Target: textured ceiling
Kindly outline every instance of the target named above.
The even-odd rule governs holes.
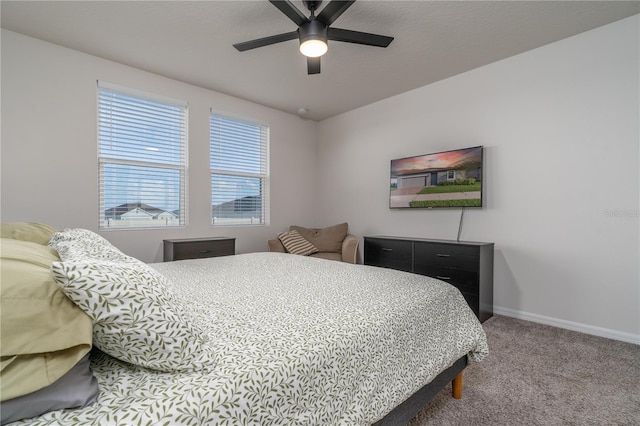
[[[232,48],[233,43],[296,30],[295,25],[268,1],[1,1],[1,27],[20,33],[124,64],[295,114],[300,107],[308,108],[307,118],[321,120],[350,110],[618,20],[640,12],[639,1],[356,1],[332,26],[392,36],[396,38],[387,49],[330,41],[329,51],[322,59],[322,72],[318,75],[307,75],[305,58],[299,53],[297,39],[241,53]],[[295,6],[307,14],[302,1],[294,1]]]

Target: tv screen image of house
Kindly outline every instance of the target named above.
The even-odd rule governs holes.
[[[392,160],[390,168],[390,195],[389,204],[390,208],[429,208],[482,207],[483,146],[474,147],[403,158]]]

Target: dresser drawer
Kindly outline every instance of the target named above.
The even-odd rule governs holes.
[[[397,269],[440,279],[458,288],[473,311],[482,323],[493,315],[493,273],[494,243],[429,239],[421,238],[391,237],[381,235],[377,236],[364,237],[364,264]]]
[[[478,295],[479,290],[478,285],[479,276],[477,271],[471,271],[467,270],[450,268],[434,265],[425,268],[423,265],[415,265],[415,273],[439,279],[457,287],[462,292]]]
[[[367,265],[390,268],[410,272],[412,271],[412,255],[413,245],[412,241],[408,241],[387,239],[365,238],[364,245],[364,263]]]
[[[477,247],[454,244],[442,244],[426,243],[415,241],[414,251],[415,273],[422,273],[417,270],[435,265],[473,271],[477,271],[479,267],[479,262],[480,254]]]
[[[164,261],[204,258],[232,255],[235,255],[235,238],[230,238],[223,237],[219,238],[195,239],[168,240],[164,240]]]

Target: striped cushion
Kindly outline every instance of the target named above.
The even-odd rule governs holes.
[[[318,252],[318,249],[311,243],[300,235],[297,230],[293,230],[288,232],[278,234],[278,238],[282,243],[288,253],[302,255],[309,255]]]

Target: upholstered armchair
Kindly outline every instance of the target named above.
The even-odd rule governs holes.
[[[349,263],[356,263],[358,245],[359,241],[357,237],[348,233],[348,224],[344,223],[325,228],[306,228],[294,225],[289,227],[289,232],[279,234],[277,238],[268,240],[268,247],[270,252],[277,252],[299,254],[331,260],[341,261]]]

